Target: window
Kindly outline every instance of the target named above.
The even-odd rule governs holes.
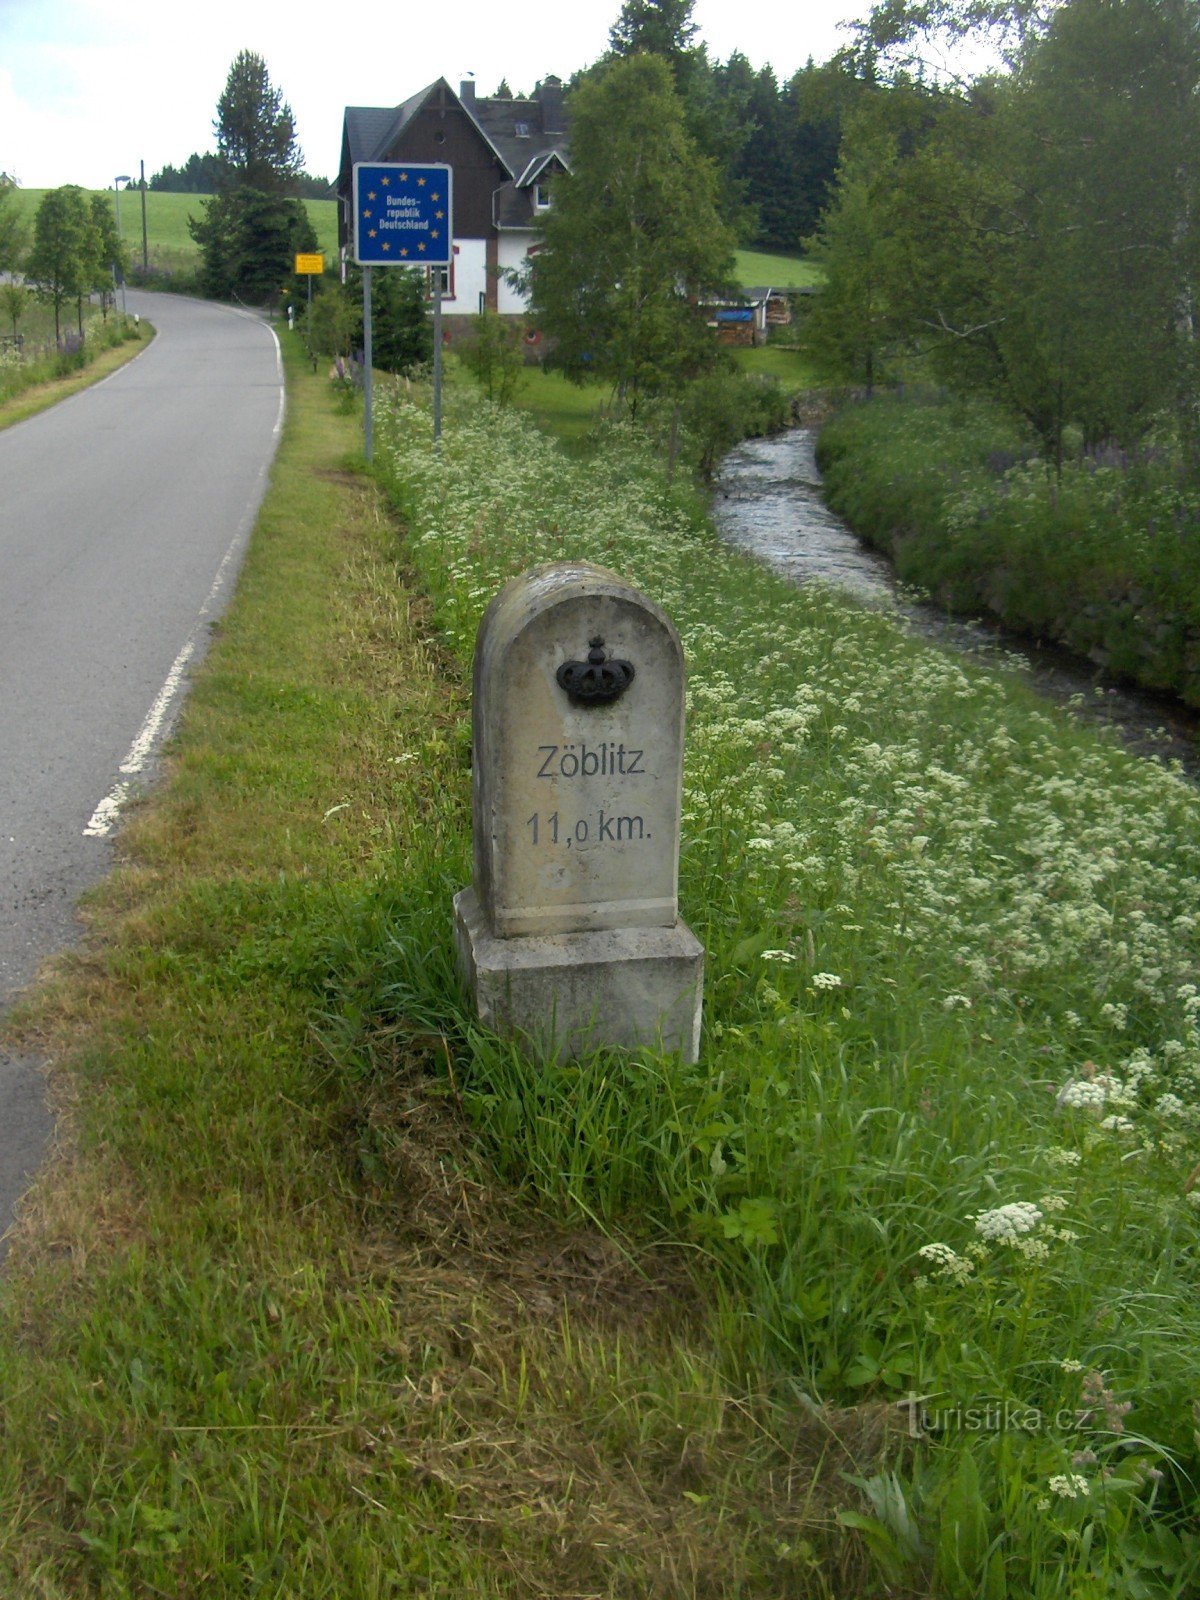
[[[551,203],[551,195],[547,184],[539,182],[533,186],[535,211],[543,211],[550,208]]]
[[[528,122],[520,121],[515,123],[514,130],[515,136],[519,138],[526,138],[530,137],[530,127]]]

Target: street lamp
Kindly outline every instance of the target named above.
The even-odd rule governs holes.
[[[131,175],[125,174],[116,176],[114,180],[115,205],[116,209],[116,228],[118,241],[121,241],[120,198],[120,184],[123,182],[127,184],[131,181]],[[122,314],[126,315],[125,286],[123,272],[120,279],[120,284],[122,300]],[[117,266],[114,262],[114,279],[116,276]]]

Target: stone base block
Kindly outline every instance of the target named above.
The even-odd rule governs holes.
[[[455,896],[455,931],[460,971],[484,1025],[498,1032],[520,1034],[549,1054],[570,1059],[602,1046],[630,1048],[650,1046],[680,1053],[687,1061],[698,1059],[705,950],[682,922],[671,928],[639,928],[500,938],[490,932],[472,888]]]

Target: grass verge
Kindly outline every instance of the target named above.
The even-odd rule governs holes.
[[[143,322],[135,328],[131,323],[119,332],[115,322],[104,333],[99,332],[99,323],[92,327],[92,339],[68,363],[52,356],[31,362],[26,367],[5,369],[0,401],[0,430],[40,412],[103,379],[138,355],[154,335],[153,325]],[[64,365],[74,369],[63,372],[56,370]]]
[[[776,1406],[720,1373],[683,1248],[656,1237],[631,1242],[538,1212],[496,1177],[463,1119],[446,1035],[379,1009],[375,994],[394,944],[430,918],[413,960],[442,961],[444,862],[460,858],[468,809],[463,669],[430,632],[428,605],[399,564],[395,525],[356,468],[357,427],[288,341],[290,415],[237,593],[191,693],[165,782],[124,831],[121,867],[88,902],[89,943],[63,961],[9,1026],[10,1037],[50,1058],[64,1142],[30,1199],[12,1246],[0,1313],[0,1592],[16,1595],[526,1596],[847,1593],[861,1581],[865,1555],[834,1523],[835,1471],[870,1472],[889,1429],[886,1406],[802,1414],[779,1433]],[[369,1039],[369,1064],[338,1042]]]

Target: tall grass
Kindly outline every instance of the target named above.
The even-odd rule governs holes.
[[[505,578],[541,560],[589,558],[623,571],[675,617],[689,657],[689,735],[682,850],[682,911],[709,949],[704,1050],[695,1068],[645,1052],[555,1067],[482,1034],[461,1008],[451,974],[445,899],[468,872],[463,840],[425,854],[383,947],[368,947],[368,1002],[402,1032],[435,1030],[454,1044],[453,1087],[505,1170],[556,1208],[691,1245],[716,1312],[729,1372],[769,1374],[794,1405],[894,1407],[913,1424],[891,1472],[864,1479],[848,1515],[892,1583],[932,1582],[939,1594],[1183,1593],[1200,1568],[1191,1514],[1199,1460],[1191,1406],[1198,1374],[1190,1327],[1197,1284],[1195,1169],[1198,1142],[1200,799],[1178,774],[1132,758],[1039,706],[1014,678],[978,671],[905,638],[891,622],[818,589],[797,590],[719,548],[689,495],[666,485],[642,444],[618,429],[585,467],[554,456],[512,416],[461,407],[434,455],[424,413],[400,396],[379,422],[379,458],[443,638],[465,668],[483,606]]]

